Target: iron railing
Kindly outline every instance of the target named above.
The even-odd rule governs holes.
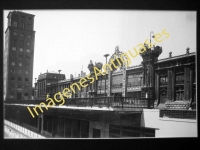
[[[196,119],[196,110],[160,110],[160,117],[176,118],[187,119]]]
[[[68,107],[68,106],[79,107],[104,107],[111,108],[109,107],[116,108],[151,108],[149,107],[153,106],[153,100],[143,99],[139,99],[132,97],[95,97],[91,98],[65,98],[65,103],[64,105]],[[31,105],[29,104],[38,105],[42,102],[47,104],[47,102],[45,100],[8,100],[3,103],[12,104],[18,104],[22,105],[24,104]],[[58,107],[60,103],[56,102],[55,103]]]

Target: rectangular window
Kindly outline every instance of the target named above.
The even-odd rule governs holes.
[[[18,77],[18,81],[22,81],[22,78],[20,77]]]
[[[28,24],[28,30],[32,30],[32,28],[31,24]]]
[[[29,81],[29,79],[27,78],[25,78],[25,81]]]
[[[13,35],[17,35],[17,32],[13,32]]]
[[[17,21],[13,21],[13,27],[17,27]]]
[[[24,96],[28,96],[28,93],[24,93]]]
[[[32,44],[30,42],[26,42],[28,43],[26,44],[30,46]]]
[[[29,71],[25,71],[25,74],[29,74]]]
[[[14,98],[14,92],[11,92],[10,94],[10,98]]]
[[[166,85],[167,85],[168,81],[167,79],[169,79],[165,76],[166,77],[162,76],[164,77],[160,77],[160,84],[161,86]]]
[[[15,40],[14,38],[13,43],[16,43],[16,39]]]
[[[18,70],[18,73],[21,74],[22,74],[22,70]]]
[[[30,53],[30,49],[26,49],[26,52],[29,53]]]
[[[13,69],[11,69],[11,73],[15,73],[15,70]]]
[[[20,68],[22,65],[22,63],[19,63]]]
[[[20,23],[20,28],[24,29],[25,26],[23,22]]]
[[[11,80],[15,80],[16,79],[12,76],[11,75]]]
[[[16,51],[16,47],[12,47],[12,50],[15,51]]]
[[[15,62],[11,62],[11,65],[14,66],[15,66]]]
[[[23,52],[23,48],[20,48],[19,51],[22,52]]]
[[[24,34],[22,33],[19,34],[21,35],[19,36],[24,37]]]

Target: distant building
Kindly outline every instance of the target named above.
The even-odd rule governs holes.
[[[53,86],[52,84],[52,88],[54,88],[54,91],[51,91],[57,93],[59,91],[58,86],[58,82],[59,80],[63,80],[65,79],[65,75],[64,74],[60,74],[55,72],[45,72],[47,73],[40,74],[38,77],[37,84],[36,82],[37,88],[34,89],[38,91],[34,91],[37,92],[37,96],[36,94],[37,99],[43,100],[41,99],[44,99],[45,100],[47,95],[49,95],[49,92],[47,90],[47,85],[52,82],[56,83]]]
[[[5,100],[26,100],[31,99],[32,93],[32,85],[33,71],[34,49],[35,36],[34,25],[34,15],[22,12],[17,11],[9,12],[9,13],[7,17],[8,19],[8,26],[5,32],[5,37],[4,60],[4,94]]]

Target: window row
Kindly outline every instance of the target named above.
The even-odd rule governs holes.
[[[11,69],[11,73],[15,73],[15,70],[13,69]],[[21,74],[22,74],[22,70],[18,70],[18,73]],[[29,71],[25,71],[25,74],[29,74]]]
[[[26,19],[26,16],[20,16],[21,19]],[[32,20],[32,18],[31,17],[27,17],[27,20]]]
[[[12,50],[15,51],[18,49],[16,47],[12,47]],[[19,51],[22,52],[25,50],[23,48],[19,48]],[[29,53],[32,51],[30,49],[26,49],[26,52]]]
[[[15,39],[11,41],[13,42],[12,43],[16,44],[17,42],[17,40]],[[25,43],[27,44],[26,45],[30,46],[31,44],[31,42],[29,41]],[[21,42],[18,44],[23,45],[23,41],[19,41]]]
[[[15,80],[22,81],[22,79],[23,78],[19,77],[15,79],[15,77],[11,76],[10,80],[14,80],[13,81]],[[29,81],[29,78],[25,78],[24,81]]]
[[[25,29],[25,23],[24,22],[20,22],[19,24],[19,28]],[[14,27],[18,27],[18,22],[17,21],[13,21],[12,27],[13,26]],[[32,26],[29,22],[28,24],[28,28],[26,29],[31,30],[32,30]]]
[[[20,35],[19,33],[20,37],[24,37],[25,36],[24,33],[20,33]],[[14,30],[13,35],[17,35],[19,34],[15,31]],[[32,35],[27,35],[27,39],[28,37],[30,40],[31,36]]]
[[[20,62],[19,61],[18,66],[22,67],[24,65],[22,64],[24,63]],[[15,62],[11,62],[11,66],[16,66],[16,63]],[[26,67],[29,67],[29,64],[26,64]]]

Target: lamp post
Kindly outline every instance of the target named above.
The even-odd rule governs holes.
[[[58,92],[59,90],[59,82],[60,74],[61,70],[58,70],[59,74],[58,79]]]
[[[38,78],[35,78],[35,98],[37,98],[37,92],[36,85],[37,87],[36,79]]]
[[[154,39],[154,33],[152,30],[150,33],[150,44],[149,55],[149,59],[148,72],[148,108],[150,108],[150,64],[151,56],[150,58],[151,52],[151,48],[153,47],[151,43],[151,35],[153,32],[153,36],[152,36]]]
[[[105,76],[105,97],[106,95],[106,74]],[[105,54],[104,57],[106,57],[106,65],[107,63],[107,58],[109,55],[110,54]],[[107,66],[106,69],[107,71]]]

